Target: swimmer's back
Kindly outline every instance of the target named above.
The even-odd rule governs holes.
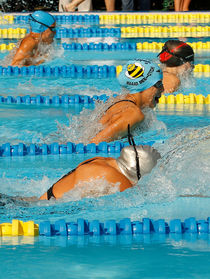
[[[120,191],[123,191],[128,188],[133,186],[132,185],[129,180],[118,170],[118,166],[116,169],[117,164],[115,159],[112,158],[96,157],[85,161],[78,166],[74,171],[61,178],[58,182],[53,185],[52,191],[55,198],[62,198],[63,194],[71,190],[80,182],[85,182],[94,179],[102,178],[106,180],[110,183],[115,184],[120,182]],[[47,199],[46,193],[39,199]]]

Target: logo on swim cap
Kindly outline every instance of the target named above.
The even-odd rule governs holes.
[[[144,74],[144,68],[140,63],[136,62],[133,64],[129,64],[127,67],[127,69],[125,73],[126,76],[131,79],[135,79],[138,78]]]
[[[120,85],[126,88],[131,92],[129,93],[136,93],[141,92],[151,87],[163,78],[163,75],[161,70],[157,64],[147,60],[141,59],[134,59],[136,60],[131,60],[126,63],[123,67],[118,77],[118,82],[119,80]]]

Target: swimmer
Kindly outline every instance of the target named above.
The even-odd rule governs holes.
[[[158,54],[160,62],[162,63],[161,67],[163,71],[163,77],[164,93],[171,93],[177,90],[179,87],[181,83],[180,78],[183,77],[187,77],[192,73],[194,66],[194,53],[192,48],[186,43],[182,41],[178,40],[168,40],[164,45],[162,51]]]
[[[14,66],[23,66],[38,65],[44,62],[46,57],[46,53],[42,53],[40,49],[41,46],[47,46],[52,44],[56,32],[55,28],[56,24],[54,17],[50,14],[46,12],[42,11],[37,11],[29,15],[29,18],[31,30],[21,42],[13,58],[11,65]],[[41,56],[41,60],[37,59]]]
[[[98,179],[103,178],[114,187],[119,182],[119,189],[121,192],[127,189],[136,185],[142,176],[146,174],[150,173],[157,163],[157,160],[161,157],[157,150],[151,147],[152,146],[142,145],[136,146],[134,141],[131,135],[130,136],[131,145],[123,148],[121,151],[120,155],[117,159],[111,158],[99,157],[95,157],[85,161],[80,164],[74,169],[65,175],[59,180],[49,188],[49,190],[40,197],[40,200],[49,200],[52,198],[58,199],[63,197],[64,193],[68,192],[74,188],[75,188],[78,183],[83,182],[87,182],[93,179]]]
[[[80,163],[77,167],[66,174],[50,187],[47,192],[42,195],[38,200],[49,200],[52,198],[57,199],[62,198],[64,194],[72,190],[77,187],[81,187],[81,183],[89,182],[93,179],[104,179],[114,188],[118,182],[119,186],[119,191],[123,191],[137,184],[141,177],[151,172],[154,167],[156,166],[157,162],[161,157],[158,151],[152,147],[147,145],[140,145],[136,146],[133,138],[130,132],[130,127],[128,127],[128,138],[130,145],[125,147],[121,150],[120,156],[116,159],[109,157],[110,158],[102,157],[95,157]],[[29,202],[38,201],[37,197],[14,197],[3,194],[0,194],[0,206],[4,206],[6,204],[6,200],[11,203],[17,204],[18,205],[20,201],[23,202]],[[86,192],[85,185],[84,188],[84,193]],[[80,186],[76,185],[80,184]]]
[[[161,70],[158,65],[147,60],[139,59],[129,61],[124,66],[118,77],[118,80],[121,86],[127,89],[132,94],[127,94],[124,98],[116,97],[113,104],[107,109],[102,117],[99,122],[103,125],[103,129],[94,137],[89,141],[97,144],[103,141],[107,141],[108,142],[117,139],[121,137],[126,136],[127,132],[127,128],[129,124],[133,128],[144,120],[144,114],[141,110],[146,107],[154,108],[158,102],[164,89],[162,82],[163,75]]]

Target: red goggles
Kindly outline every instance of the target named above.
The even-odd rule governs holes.
[[[175,56],[175,57],[180,59],[181,60],[183,61],[180,61],[184,63],[184,59],[181,57],[175,54],[174,51],[178,49],[183,46],[188,45],[185,43],[183,43],[173,49],[171,50],[170,50],[166,47],[165,46],[162,50],[158,55],[161,63],[162,62],[163,63],[167,61],[172,57]]]

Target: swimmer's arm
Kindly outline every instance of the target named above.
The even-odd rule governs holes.
[[[31,56],[32,52],[36,45],[36,43],[33,39],[29,38],[26,38],[21,44],[14,57],[13,58],[11,65],[14,66],[19,66],[24,59],[32,57]]]
[[[116,139],[120,134],[124,134],[126,133],[128,128],[129,123],[131,127],[138,123],[142,122],[144,119],[144,115],[139,108],[135,108],[135,109],[130,110],[117,119],[112,123],[108,123],[105,128],[101,131],[93,138],[92,138],[90,142],[93,143],[97,144],[103,141],[108,141],[106,142]]]
[[[170,73],[164,72],[163,73],[163,78],[164,92],[162,93],[172,93],[176,91],[179,87],[181,83],[179,78],[175,75]]]

